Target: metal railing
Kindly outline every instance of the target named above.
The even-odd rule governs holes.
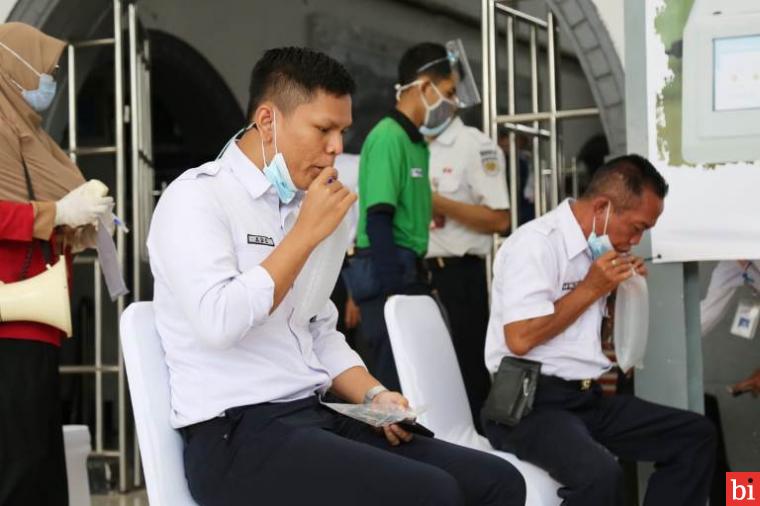
[[[132,225],[132,271],[131,298],[139,301],[141,293],[140,281],[143,270],[141,259],[146,256],[141,250],[146,219],[149,219],[153,206],[153,174],[151,141],[149,56],[147,42],[140,39],[135,3],[113,0],[113,37],[73,42],[68,45],[68,100],[69,120],[68,153],[74,164],[82,157],[109,155],[114,157],[115,184],[112,193],[115,198],[115,213]],[[94,331],[94,364],[60,366],[61,374],[93,374],[95,383],[95,429],[94,448],[90,456],[119,460],[119,491],[127,492],[127,422],[126,381],[123,360],[118,338],[118,321],[127,303],[125,295],[116,299],[116,319],[108,326],[114,333],[108,336],[117,346],[116,363],[105,364],[103,358],[104,329],[102,281],[99,262],[96,256],[80,256],[75,259],[75,265],[93,265],[93,295],[95,312]],[[77,94],[77,51],[112,46],[114,53],[114,141],[112,145],[100,146],[80,146],[78,141]],[[105,373],[117,376],[117,449],[106,449],[104,443],[104,395],[103,382]],[[129,92],[130,106],[126,104],[124,84],[124,18],[126,14],[127,20],[130,88]],[[126,264],[127,241],[123,227],[117,227],[115,239],[118,261],[123,268]],[[125,140],[125,125],[128,121],[131,127],[130,179],[127,178]],[[134,446],[134,486],[140,486],[139,453],[135,437]],[[127,216],[126,200],[128,185],[131,185],[132,199],[131,214]]]
[[[540,216],[558,205],[561,194],[566,196],[565,172],[558,127],[559,121],[598,116],[600,111],[596,108],[559,110],[557,85],[559,72],[558,63],[558,29],[555,17],[549,11],[545,20],[528,14],[507,5],[507,0],[482,0],[482,95],[483,131],[497,142],[500,127],[508,131],[509,153],[508,161],[509,189],[511,221],[514,229],[519,221],[519,195],[524,182],[520,180],[516,136],[519,133],[530,137],[535,217]],[[516,34],[520,25],[527,27],[530,68],[530,113],[516,113],[515,71],[516,67]],[[539,107],[539,60],[542,49],[539,45],[539,33],[545,33],[545,45],[547,88],[546,99],[549,110],[541,111]],[[506,39],[506,80],[500,79],[497,63],[497,40],[503,32]],[[507,87],[506,104],[507,114],[499,114],[497,100],[499,83],[505,83]],[[569,171],[572,180],[571,189],[573,197],[578,195],[578,176],[574,158]],[[505,238],[495,234],[492,258]],[[542,160],[542,142],[547,144],[546,148],[548,161]],[[491,265],[489,260],[487,273],[490,293]],[[506,20],[501,31],[499,25],[502,18]]]

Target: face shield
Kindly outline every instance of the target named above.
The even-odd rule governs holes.
[[[454,39],[446,43],[447,56],[429,62],[417,69],[418,74],[422,73],[429,68],[444,61],[448,61],[453,75],[455,75],[456,83],[456,103],[459,108],[466,108],[474,106],[481,102],[480,96],[464,48],[460,39]]]

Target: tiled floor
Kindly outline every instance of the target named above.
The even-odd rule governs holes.
[[[118,494],[106,495],[92,495],[92,506],[148,506],[149,504],[145,490],[141,490],[123,495]]]

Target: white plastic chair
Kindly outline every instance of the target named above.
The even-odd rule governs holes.
[[[63,434],[68,488],[69,506],[91,506],[91,498],[87,468],[87,459],[91,449],[91,436],[87,425],[63,425]]]
[[[459,367],[450,336],[435,301],[429,296],[393,296],[386,302],[384,311],[394,357],[403,393],[409,400],[412,406],[424,406],[428,409],[419,418],[420,423],[428,427],[442,440],[498,455],[513,464],[522,474],[526,482],[527,493],[526,506],[552,506],[561,504],[557,492],[561,486],[543,470],[508,453],[495,450],[486,438],[476,432]]]
[[[120,321],[121,341],[139,443],[149,499],[151,506],[197,506],[190,494],[184,473],[183,454],[183,442],[179,433],[170,426],[170,398],[169,375],[158,333],[155,327],[152,302],[132,303],[123,313]]]

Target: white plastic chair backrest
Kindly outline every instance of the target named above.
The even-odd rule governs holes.
[[[153,307],[151,302],[132,303],[123,313],[120,322],[121,341],[145,477],[150,506],[197,506],[190,494],[184,473],[183,454],[183,442],[179,433],[170,426],[170,397],[169,374],[159,336],[155,327]]]
[[[408,296],[400,295],[389,298],[385,305],[385,317],[391,344],[403,394],[408,398],[412,406],[426,406],[427,410],[420,418],[420,422],[430,428],[440,439],[474,448],[488,449],[474,429],[470,408],[456,356],[449,333],[436,302],[430,296]]]
[[[511,462],[522,474],[526,481],[527,492],[526,506],[557,506],[561,502],[557,492],[561,485],[555,481],[543,470],[531,464],[520,461],[515,455],[494,450],[485,437],[479,435],[475,430],[466,393],[450,335],[435,301],[429,296],[392,296],[385,304],[386,324],[403,393],[409,400],[412,406],[427,406],[428,410],[420,418],[420,422],[435,432],[436,437],[452,443],[492,453]]]

